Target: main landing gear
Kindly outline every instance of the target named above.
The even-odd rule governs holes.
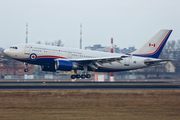
[[[79,78],[83,79],[87,78],[91,78],[91,77],[90,73],[89,75],[87,69],[87,65],[85,65],[83,66],[84,72],[86,74],[79,75],[81,74],[77,74],[77,70],[74,70],[74,73],[77,75],[71,75],[71,79],[76,79],[74,78],[81,79]]]
[[[71,79],[76,79],[74,78],[81,79],[79,78],[83,79],[87,78],[91,78],[91,75],[89,74],[84,75],[86,74],[79,75],[81,74],[77,74],[75,75],[71,75]]]

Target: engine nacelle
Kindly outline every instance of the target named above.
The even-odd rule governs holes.
[[[44,71],[56,72],[55,66],[41,66],[41,70]]]
[[[72,62],[70,61],[61,60],[57,60],[55,63],[55,69],[57,70],[66,71],[70,71],[74,69],[77,69],[78,66]]]

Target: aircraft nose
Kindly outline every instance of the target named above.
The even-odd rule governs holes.
[[[9,54],[9,50],[7,49],[5,49],[4,52],[5,55],[8,55]]]

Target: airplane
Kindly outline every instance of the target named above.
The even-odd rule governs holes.
[[[87,72],[89,71],[102,72],[111,72],[126,71],[131,70],[138,69],[154,65],[158,65],[171,60],[165,59],[158,59],[160,54],[170,35],[172,31],[173,30],[169,30],[163,29],[157,33],[141,47],[135,51],[131,53],[127,54],[123,54],[111,53],[95,51],[79,49],[62,47],[51,46],[38,44],[29,43],[25,44],[19,44],[13,45],[9,48],[4,50],[4,53],[8,56],[16,60],[30,64],[41,65],[42,72],[43,71],[47,71],[56,72],[57,70],[66,71],[70,71],[74,70],[75,75],[71,75],[71,79],[77,79],[81,78],[82,79],[89,78],[92,76]],[[84,74],[79,74],[78,75],[77,70],[84,70]],[[26,72],[28,71],[27,64],[24,70]]]

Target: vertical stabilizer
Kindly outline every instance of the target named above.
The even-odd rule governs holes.
[[[157,33],[149,40],[141,47],[135,51],[130,54],[134,54],[132,55],[136,56],[149,57],[154,58],[158,58],[161,52],[169,37],[172,31],[173,30],[168,30],[162,29],[164,30],[161,30]]]

